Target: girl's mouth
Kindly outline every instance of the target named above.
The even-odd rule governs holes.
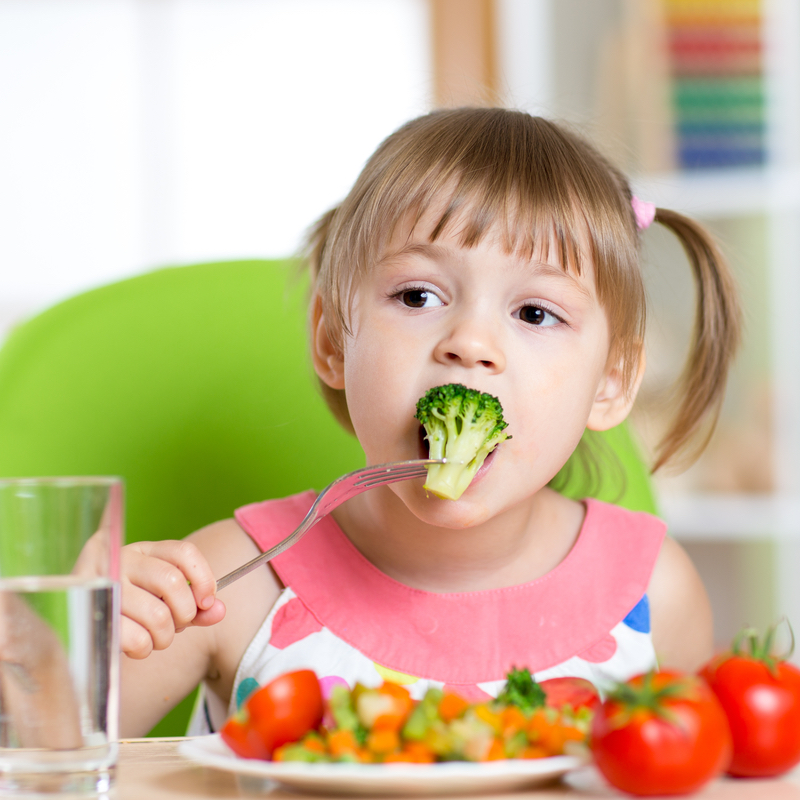
[[[421,459],[426,459],[430,457],[430,450],[429,443],[426,437],[424,427],[420,426],[418,436],[418,457]],[[472,479],[471,484],[479,480],[488,470],[500,446],[499,444],[490,452]]]
[[[418,435],[418,451],[420,460],[429,458],[429,444],[426,437],[424,427],[420,425]]]

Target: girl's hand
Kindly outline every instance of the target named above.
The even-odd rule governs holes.
[[[172,643],[174,636],[188,626],[208,626],[220,622],[225,614],[225,605],[215,597],[215,579],[206,559],[191,541],[138,542],[122,548],[121,569],[122,596],[121,649],[128,656],[138,659],[146,658],[154,650],[166,649]]]

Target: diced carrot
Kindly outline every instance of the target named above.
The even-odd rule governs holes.
[[[367,750],[371,753],[379,755],[384,755],[399,749],[400,743],[399,737],[396,731],[390,730],[375,730],[370,733],[367,738]]]
[[[273,751],[272,756],[272,760],[278,762],[283,761],[285,756],[288,745],[281,745]]]
[[[529,738],[532,742],[538,741],[542,736],[546,734],[552,724],[548,716],[543,709],[537,709],[529,719],[526,727]]]
[[[485,761],[502,760],[506,758],[505,750],[501,739],[495,738],[492,743],[484,759]]]
[[[403,746],[402,750],[394,751],[384,756],[383,763],[433,763],[436,759],[434,753],[421,742],[408,742]]]
[[[521,710],[515,706],[505,706],[500,713],[503,734],[508,737],[519,731],[525,731],[528,723],[528,720]]]
[[[306,736],[302,741],[302,745],[309,751],[325,754],[327,750],[325,743],[319,736],[315,735],[313,736]]]
[[[439,704],[438,709],[439,716],[447,723],[461,716],[470,705],[468,701],[456,693],[448,692],[443,697]]]
[[[424,742],[418,741],[407,741],[404,745],[403,752],[409,756],[414,763],[433,763],[436,759],[435,753]]]
[[[529,745],[522,750],[518,756],[518,758],[525,759],[534,759],[548,757],[550,754],[543,748],[537,745]]]
[[[527,730],[530,742],[534,745],[543,749],[550,755],[557,755],[562,754],[567,741],[584,741],[587,735],[575,726],[563,723],[559,720],[551,721],[546,714],[536,711],[529,722]]]
[[[384,713],[375,718],[372,727],[372,731],[389,731],[396,732],[400,730],[404,725],[408,715],[400,712],[394,712],[392,713]]]
[[[574,726],[565,724],[560,727],[562,727],[564,742],[571,741],[585,741],[587,737],[585,732]]]
[[[374,754],[370,752],[367,748],[363,747],[358,749],[356,755],[360,763],[374,763],[376,759],[375,758]]]
[[[407,703],[409,707],[414,703],[411,699],[409,690],[405,687],[399,684],[387,681],[385,681],[379,689],[380,692],[391,695]]]
[[[399,684],[385,681],[377,691],[381,694],[391,697],[393,702],[390,709],[378,715],[371,726],[375,730],[393,730],[398,731],[404,724],[413,708],[414,703],[407,688]]]
[[[328,749],[333,756],[339,756],[348,753],[356,753],[358,749],[358,744],[352,731],[343,729],[339,729],[334,731],[328,735]]]

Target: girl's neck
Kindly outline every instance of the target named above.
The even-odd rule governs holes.
[[[568,499],[549,489],[542,489],[524,505],[516,506],[480,525],[461,529],[452,529],[432,526],[417,519],[390,489],[384,488],[357,496],[333,512],[334,518],[351,541],[368,560],[384,573],[409,586],[431,592],[457,592],[493,589],[522,584],[540,577],[550,571],[567,556],[578,537],[585,513],[584,505]]]

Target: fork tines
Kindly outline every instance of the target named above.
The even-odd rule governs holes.
[[[422,477],[426,475],[427,469],[426,465],[411,465],[406,467],[391,469],[382,469],[370,474],[364,476],[357,481],[355,485],[360,486],[370,486],[379,485],[385,482],[389,476],[394,478],[413,477]]]

